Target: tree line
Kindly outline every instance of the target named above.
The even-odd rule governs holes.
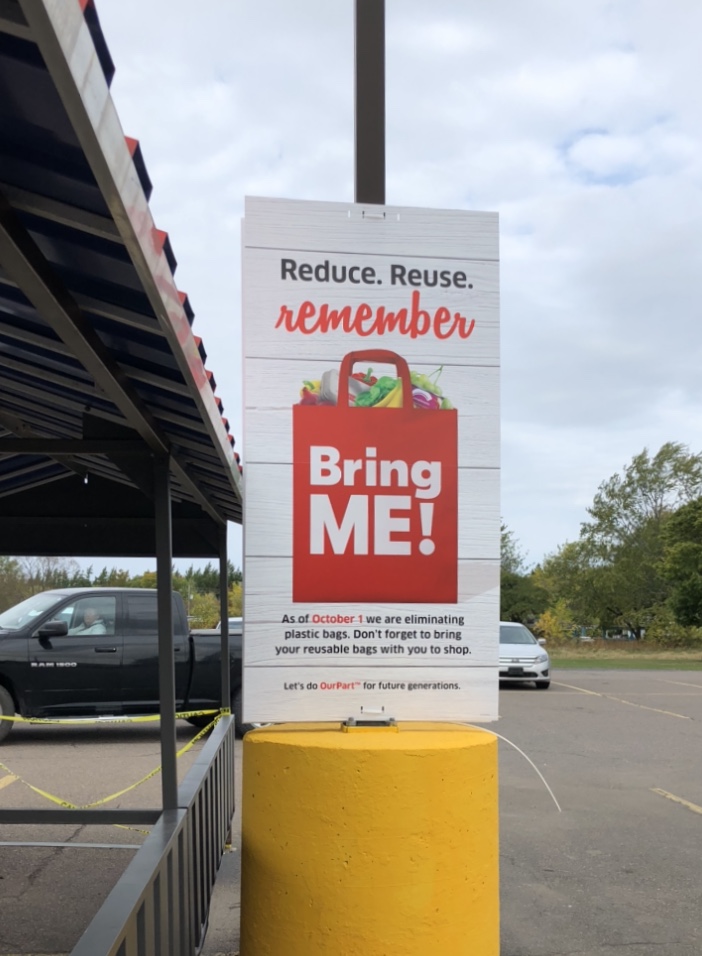
[[[635,639],[672,647],[702,647],[702,454],[692,454],[684,444],[668,442],[653,456],[646,448],[621,471],[600,484],[576,540],[562,545],[534,568],[528,568],[515,535],[504,523],[501,530],[501,619],[526,623],[551,641],[569,640],[583,631],[594,637],[619,629]],[[50,557],[0,557],[0,612],[36,592],[59,587],[117,586],[124,587],[156,587],[156,571],[135,575],[124,569],[83,570],[74,559]],[[219,567],[209,563],[204,569],[173,570],[173,587],[182,594],[193,627],[213,627],[220,618]],[[242,572],[228,562],[228,604],[230,616],[242,615]]]
[[[528,569],[516,537],[504,523],[502,527],[501,575],[501,618],[530,624],[541,635],[558,642],[583,633],[598,638],[616,629],[633,639],[670,647],[702,647],[702,458],[680,443],[668,442],[653,456],[646,448],[621,471],[600,484],[576,540],[562,545],[534,568]]]
[[[91,565],[86,571],[74,559],[58,557],[0,557],[0,611],[5,610],[37,592],[58,588],[77,587],[113,587],[156,588],[156,570],[134,575],[127,570],[105,567],[96,573]],[[172,574],[172,586],[182,595],[192,627],[214,627],[220,619],[220,590],[219,567],[209,563],[203,569],[196,569],[191,565],[184,573],[174,568]],[[229,616],[242,616],[242,572],[228,561],[227,583]]]

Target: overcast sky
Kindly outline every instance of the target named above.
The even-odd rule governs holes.
[[[644,446],[654,452],[668,440],[702,452],[702,240],[702,100],[699,95],[702,6],[697,0],[650,0],[591,0],[586,4],[545,0],[386,0],[387,203],[396,205],[499,211],[501,243],[502,447],[502,515],[532,564],[576,537],[599,483],[624,467]],[[178,263],[177,284],[188,293],[224,407],[237,436],[241,433],[240,354],[240,229],[244,195],[353,201],[354,64],[352,0],[99,0],[97,10],[116,68],[111,91],[126,134],[139,139],[154,189],[150,203],[158,228],[168,231]],[[240,535],[233,535],[232,559],[241,564]]]

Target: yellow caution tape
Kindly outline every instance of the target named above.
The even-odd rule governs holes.
[[[218,722],[222,714],[217,713],[214,719],[207,726],[203,728],[193,737],[191,741],[175,754],[179,757],[191,749],[194,744],[214,727]],[[156,770],[152,772],[130,787],[112,796],[88,805],[82,808],[92,808],[105,803],[137,787],[161,771],[160,765]],[[150,831],[140,829],[126,825],[114,824],[115,827],[133,831],[145,835],[149,835]]]
[[[115,724],[126,723],[134,723],[159,721],[161,718],[159,714],[153,715],[121,716],[106,716],[79,718],[25,718],[18,715],[10,716],[0,715],[0,720],[20,723],[54,725],[81,725],[105,723]],[[230,714],[230,709],[220,710],[209,709],[207,710],[196,710],[176,713],[175,717],[181,719],[188,719],[192,717],[214,714]]]
[[[0,768],[14,777],[34,793],[63,808],[74,810],[90,809],[104,805],[118,798],[135,789],[161,772],[162,767],[159,766],[131,785],[117,792],[93,802],[82,805],[76,805],[33,785],[9,769],[4,763],[0,761]],[[176,758],[185,754],[206,734],[217,724],[223,714],[216,711],[191,712],[195,715],[215,713],[215,717],[207,726],[203,728],[184,746],[176,752]],[[120,828],[132,829],[127,826]],[[139,830],[143,833],[148,832]]]

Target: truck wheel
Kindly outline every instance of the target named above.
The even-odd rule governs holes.
[[[0,717],[15,717],[15,709],[13,700],[10,694],[4,687],[0,686]],[[4,740],[9,734],[14,724],[13,721],[4,719],[0,721],[0,742]]]

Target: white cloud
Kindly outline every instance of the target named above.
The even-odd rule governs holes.
[[[699,238],[702,215],[702,112],[698,39],[702,29],[702,6],[692,0],[680,0],[666,17],[655,0],[595,0],[588,4],[566,4],[559,0],[432,0],[387,0],[387,202],[466,209],[497,209],[501,214],[503,395],[503,516],[534,562],[576,534],[597,486],[640,451],[674,439],[702,451],[699,312],[702,299],[702,268]],[[112,91],[126,131],[139,139],[155,187],[151,203],[158,226],[169,231],[179,265],[177,281],[188,292],[228,416],[241,433],[239,229],[244,194],[344,200],[353,199],[353,0],[209,0],[196,6],[183,0],[98,0],[98,11],[117,70]]]

